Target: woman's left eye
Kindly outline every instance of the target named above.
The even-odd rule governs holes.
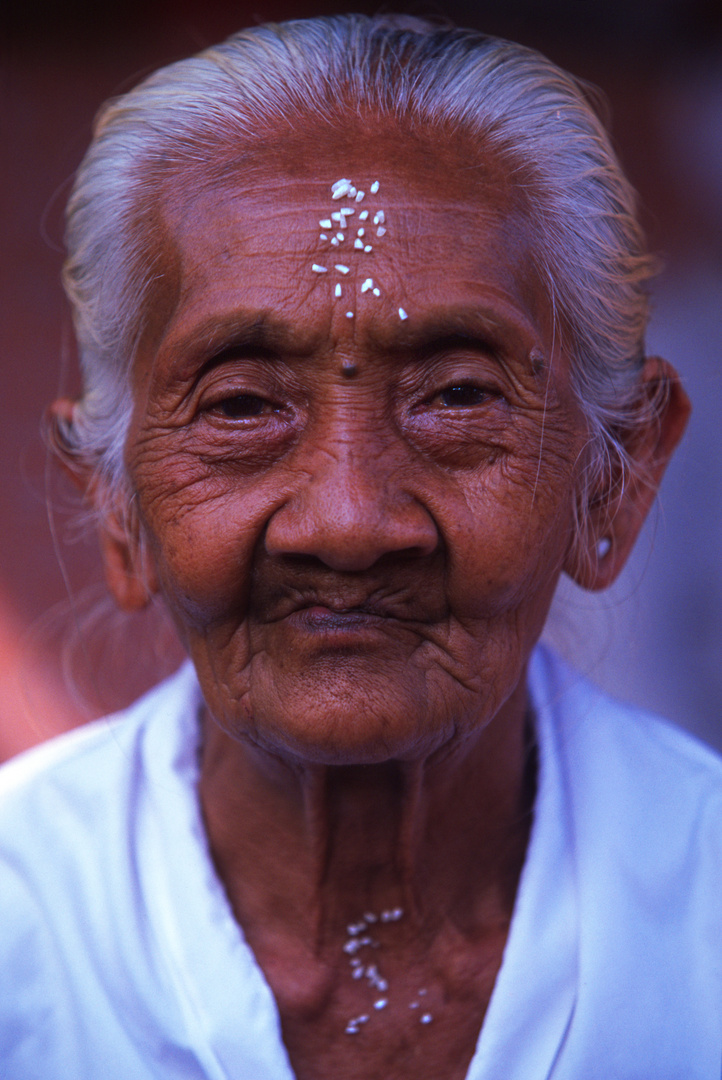
[[[447,387],[438,393],[438,398],[443,406],[447,408],[462,408],[471,407],[485,403],[489,396],[488,391],[472,383],[460,383]]]

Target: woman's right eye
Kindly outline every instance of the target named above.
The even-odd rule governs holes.
[[[236,394],[224,398],[217,402],[211,407],[211,411],[221,415],[225,418],[232,419],[245,419],[260,416],[265,412],[270,411],[272,407],[268,401],[256,395],[250,394]]]

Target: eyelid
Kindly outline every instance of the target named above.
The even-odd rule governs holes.
[[[193,410],[196,420],[212,417],[228,422],[234,422],[228,417],[223,416],[222,408],[223,402],[239,398],[256,399],[264,404],[257,416],[248,419],[258,419],[278,411],[280,404],[277,396],[269,385],[259,386],[257,379],[250,377],[241,377],[240,373],[230,372],[214,379],[212,372],[207,372],[206,377],[199,380],[194,389],[193,397],[194,403]],[[235,423],[238,424],[240,418],[236,418]]]
[[[212,408],[225,401],[240,398],[251,398],[259,400],[274,406],[274,403],[268,394],[260,393],[250,389],[237,387],[235,388],[227,387],[229,388],[219,388],[218,392],[208,394],[208,401],[201,401],[199,406],[203,409]]]
[[[472,386],[490,394],[503,397],[505,390],[502,370],[495,364],[488,364],[480,365],[476,358],[466,362],[450,356],[448,367],[442,359],[438,369],[430,372],[426,384],[431,391],[430,397],[456,386]]]
[[[267,438],[277,438],[282,431],[289,432],[295,425],[297,418],[293,412],[267,395],[248,392],[239,388],[235,392],[231,389],[200,400],[194,414],[193,422],[221,430],[246,431]],[[233,403],[240,399],[249,399],[247,405],[242,404],[237,414],[234,414]],[[257,410],[251,403],[258,405]]]
[[[505,396],[500,388],[486,381],[475,378],[462,377],[457,379],[452,379],[437,388],[427,399],[427,404],[432,404],[444,394],[456,389],[468,389],[477,391],[487,399],[505,400]],[[474,405],[458,406],[460,408],[475,408],[483,403],[479,402]]]
[[[274,365],[269,362],[270,356],[264,357],[255,349],[249,350],[248,355],[243,355],[234,347],[217,354],[201,367],[194,381],[194,392],[203,395],[213,391],[220,392],[225,388],[231,393],[253,394],[260,397],[278,396],[279,386],[278,375]]]
[[[236,424],[247,421],[259,421],[273,417],[285,422],[292,421],[294,415],[287,402],[280,401],[274,395],[246,388],[233,388],[229,387],[199,400],[196,412],[196,419],[209,416],[213,416],[228,422]],[[231,417],[224,414],[223,404],[242,398],[261,403],[261,407],[257,413],[250,412],[248,416]]]
[[[237,372],[242,371],[244,380],[262,374],[265,380],[274,371],[274,361],[278,361],[279,357],[273,349],[259,343],[249,342],[230,342],[209,354],[198,363],[192,377],[192,393],[197,394],[204,384],[220,370],[227,369],[229,377],[237,364]]]

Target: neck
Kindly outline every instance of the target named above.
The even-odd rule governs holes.
[[[366,914],[403,909],[404,924],[433,935],[441,924],[450,921],[463,933],[475,934],[509,921],[528,838],[532,793],[525,747],[526,694],[523,690],[516,692],[493,721],[462,746],[448,747],[421,761],[332,767],[287,760],[231,738],[211,720],[206,721],[200,797],[213,856],[237,918],[250,940],[257,935],[305,942],[317,955],[346,935],[346,927]]]

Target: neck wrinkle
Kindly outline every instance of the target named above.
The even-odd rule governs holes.
[[[525,784],[525,711],[524,707],[498,725],[494,721],[472,745],[440,760],[340,766],[265,761],[267,754],[230,738],[210,720],[201,773],[201,801],[214,860],[240,925],[299,940],[318,957],[344,939],[347,925],[367,913],[402,907],[404,932],[428,935],[442,922],[450,922],[464,934],[483,921],[493,925],[510,918],[529,833],[530,813],[528,778]]]

